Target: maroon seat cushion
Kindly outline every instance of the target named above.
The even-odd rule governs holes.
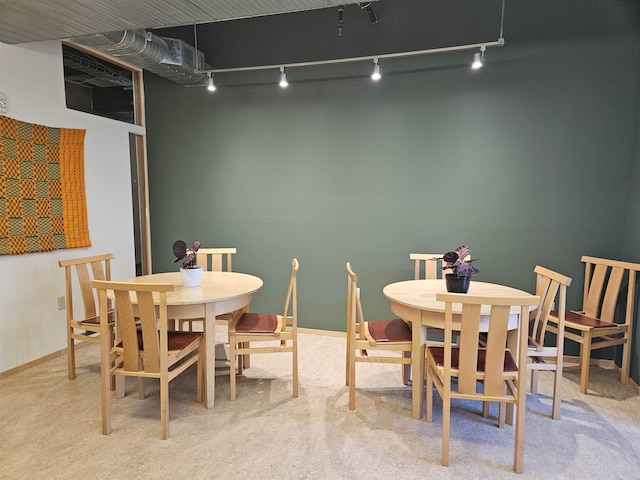
[[[202,332],[172,332],[168,332],[167,342],[168,346],[168,351],[182,350],[202,336]],[[143,350],[143,338],[142,331],[138,330],[137,334],[138,346],[139,350]],[[116,347],[122,348],[122,341]]]
[[[444,365],[444,347],[440,346],[429,346],[428,349],[438,366],[443,367]],[[505,351],[504,368],[504,372],[516,372],[518,371],[516,363],[509,351]],[[482,349],[478,350],[477,369],[480,372],[484,372],[486,356],[486,350]],[[452,368],[457,369],[459,365],[459,348],[455,347],[452,350]]]
[[[278,322],[277,315],[271,314],[248,313],[244,313],[237,322],[236,327],[236,332],[248,334],[252,333],[259,334],[271,334],[275,332]]]
[[[388,320],[379,320],[367,322],[370,335],[374,338],[376,342],[411,342],[412,338],[411,328],[401,319],[392,319]]]
[[[566,311],[565,314],[565,323],[574,323],[589,327],[598,328],[606,328],[615,327],[616,324],[600,320],[599,319],[587,316],[578,312]],[[553,310],[550,312],[550,316],[556,318],[558,317],[558,310]]]
[[[98,316],[94,316],[96,317],[92,317],[82,320],[81,324],[82,323],[85,323],[93,325],[99,325],[100,321]],[[115,312],[116,311],[112,310],[108,312],[108,323],[111,323],[110,324],[115,322]]]
[[[168,332],[168,351],[178,350],[182,350],[201,337],[203,333],[197,332]]]

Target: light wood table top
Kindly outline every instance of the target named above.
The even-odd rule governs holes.
[[[174,283],[174,290],[167,293],[167,304],[168,316],[169,320],[190,319],[204,319],[205,369],[205,405],[209,408],[214,407],[215,369],[215,316],[243,309],[248,310],[253,294],[262,287],[263,281],[258,277],[240,272],[214,272],[208,271],[203,273],[201,286],[195,287],[183,287],[180,272],[158,273],[136,277],[126,281],[144,283]]]

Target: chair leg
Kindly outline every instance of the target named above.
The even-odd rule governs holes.
[[[112,375],[112,377],[115,383],[115,387],[116,397],[117,399],[124,398],[125,394],[125,377],[121,375]],[[140,400],[140,395],[139,398]]]
[[[425,392],[426,402],[426,422],[432,422],[433,398],[433,380],[429,371],[428,364],[426,367],[426,388]]]
[[[196,401],[199,405],[203,403],[203,376],[204,374],[203,363],[205,360],[202,355],[202,349],[198,353],[199,358],[197,362],[197,373],[196,371],[197,379],[197,383],[196,387],[197,387]]]
[[[410,363],[408,364],[402,364],[402,382],[404,385],[408,385],[411,374],[411,365]],[[408,352],[402,352],[403,358],[411,358],[411,352],[406,351]]]
[[[345,365],[345,385],[349,387],[350,373],[350,351],[351,349],[349,336],[347,336],[346,354]]]
[[[582,342],[580,345],[580,360],[581,366],[580,389],[580,393],[586,394],[588,390],[588,384],[590,361],[591,345],[591,341],[592,337],[590,332],[585,332],[582,338]]]
[[[356,365],[355,352],[353,345],[349,353],[350,358],[349,363],[349,376],[348,380],[349,390],[349,402],[348,406],[349,410],[355,410],[355,369]]]
[[[554,386],[553,390],[552,411],[552,419],[556,420],[560,418],[561,397],[562,373],[562,361],[559,357],[558,362],[554,371]]]
[[[250,367],[250,356],[249,354],[246,354],[242,355],[242,361],[241,366],[242,364],[242,370],[243,370]],[[250,344],[247,342],[242,344],[243,349],[244,348],[249,348]],[[243,373],[239,370],[239,374]]]
[[[516,410],[515,440],[514,449],[514,471],[517,473],[522,473],[523,469],[524,440],[525,428],[526,396],[526,392],[521,392],[519,388],[517,393],[518,397],[518,402]],[[523,383],[522,387],[525,387]]]
[[[445,392],[443,399],[443,408],[442,431],[442,466],[448,466],[449,462],[449,445],[450,423],[451,399],[449,395]]]
[[[236,343],[235,339],[229,339],[230,351],[229,357],[230,361],[230,400],[236,400],[236,365],[238,365],[238,370],[240,370],[240,366],[241,360],[236,352]]]
[[[530,393],[533,394],[537,394],[538,392],[538,370],[533,369],[531,370],[531,374]]]
[[[297,342],[294,337],[293,344],[293,354],[292,352],[293,360],[293,397],[296,398],[298,397],[298,363],[297,346]]]
[[[109,350],[108,339],[101,337],[100,340],[101,352],[101,389],[102,425],[102,431],[103,435],[107,435],[111,433],[111,410],[110,406],[111,396],[111,391],[110,387],[112,374],[110,369],[111,361]]]
[[[630,345],[629,332],[624,334],[626,341],[623,345],[622,343],[623,349],[622,361],[621,372],[621,383],[625,385],[629,383],[630,378],[629,374],[630,366],[630,360],[631,350]]]
[[[168,380],[166,377],[166,372],[163,373],[165,378],[161,378],[160,383],[160,395],[161,417],[161,439],[167,439],[169,434],[169,389]]]
[[[75,350],[74,339],[72,338],[73,328],[69,327],[67,330],[67,340],[68,348],[67,346],[68,366],[68,376],[69,380],[73,380],[76,378],[75,359]]]

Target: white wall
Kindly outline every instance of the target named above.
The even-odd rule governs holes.
[[[57,297],[64,295],[64,273],[57,260],[110,252],[116,257],[112,264],[112,279],[125,279],[135,276],[135,262],[129,158],[129,132],[144,134],[144,128],[67,109],[65,102],[61,44],[57,40],[20,45],[8,45],[0,43],[0,91],[6,95],[8,107],[5,115],[19,120],[55,127],[86,129],[85,144],[85,180],[91,247],[12,256],[6,255],[0,256],[0,373],[66,347],[65,311],[57,311]]]

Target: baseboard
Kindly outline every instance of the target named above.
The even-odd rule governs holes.
[[[590,358],[590,365],[599,366],[603,368],[614,370],[616,373],[620,374],[621,369],[613,360],[607,359],[596,359]],[[562,357],[565,364],[580,364],[580,358],[576,356],[566,356],[566,355]],[[629,384],[636,394],[640,394],[640,387],[631,377],[629,380]]]
[[[335,337],[346,338],[346,332],[338,331],[334,331],[318,329],[304,328],[298,327],[298,332],[308,334],[327,336]]]
[[[33,367],[39,365],[48,361],[67,354],[67,347],[49,354],[26,363],[2,372],[0,372],[0,380]],[[90,344],[89,342],[80,342],[75,345],[75,349],[83,348]]]

